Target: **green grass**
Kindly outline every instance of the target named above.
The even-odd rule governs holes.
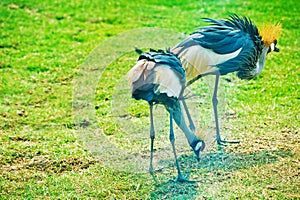
[[[300,199],[300,162],[299,129],[300,125],[299,46],[299,10],[300,4],[296,1],[244,1],[240,0],[224,1],[215,0],[187,1],[133,1],[129,0],[88,2],[84,1],[14,1],[2,0],[0,4],[0,22],[1,26],[0,51],[0,199],[236,199]],[[223,115],[222,134],[228,138],[241,139],[241,144],[228,146],[218,150],[215,144],[204,153],[199,164],[184,144],[176,144],[184,174],[202,181],[197,184],[176,184],[168,182],[168,178],[177,175],[171,158],[162,160],[163,172],[156,172],[157,184],[147,172],[147,168],[134,173],[129,169],[137,152],[145,156],[139,160],[143,166],[148,164],[149,145],[148,130],[148,106],[143,102],[128,102],[137,104],[128,110],[130,118],[115,110],[113,105],[120,105],[120,101],[115,101],[119,94],[117,88],[121,88],[123,77],[138,58],[133,51],[122,52],[120,57],[113,59],[106,65],[100,61],[94,53],[99,51],[99,46],[123,33],[145,27],[164,28],[175,33],[190,33],[202,24],[201,17],[225,18],[231,12],[248,16],[258,25],[268,22],[282,22],[283,31],[278,43],[281,52],[268,55],[266,65],[260,76],[248,82],[238,80],[233,74],[223,77],[221,83],[220,104]],[[101,72],[95,71],[102,77],[96,83],[95,99],[93,99],[96,122],[105,136],[121,150],[129,149],[133,155],[127,159],[115,154],[111,159],[102,157],[101,152],[109,152],[115,149],[102,149],[110,146],[100,142],[103,136],[91,133],[89,140],[77,130],[89,129],[89,121],[77,121],[77,116],[72,106],[75,82],[82,74],[82,67],[93,64],[97,67],[98,61],[105,66]],[[208,139],[213,136],[210,119],[210,96],[202,94],[201,105],[197,110],[207,113],[197,125],[206,130],[198,134]],[[155,156],[170,152],[170,147],[167,137],[167,120],[157,117],[160,130],[157,139]],[[162,38],[158,35],[153,35],[153,48],[173,41],[154,42]],[[209,89],[205,82],[199,82],[204,88]],[[175,134],[179,137],[182,133],[178,130]],[[129,135],[140,131],[143,134]]]

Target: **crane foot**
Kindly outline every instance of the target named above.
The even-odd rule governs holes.
[[[156,172],[162,172],[164,168],[163,167],[156,169],[154,169],[150,167],[149,169],[149,173],[152,174],[154,174]]]
[[[226,146],[228,144],[236,144],[241,142],[238,140],[231,140],[221,139],[217,139],[217,144],[220,145]]]
[[[192,183],[201,182],[201,180],[191,180],[184,177],[183,176],[182,174],[177,174],[179,175],[175,178],[177,179],[168,179],[171,181],[177,183],[179,182],[184,183]]]

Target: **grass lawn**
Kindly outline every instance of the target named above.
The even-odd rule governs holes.
[[[17,1],[1,0],[0,5],[1,36],[0,41],[0,199],[300,199],[300,84],[300,55],[299,40],[300,2],[292,0],[282,1],[204,0],[172,1],[146,0],[91,1],[51,1],[23,0]],[[239,81],[234,74],[222,77],[220,95],[220,111],[222,119],[222,135],[230,139],[240,139],[241,143],[220,148],[213,142],[215,134],[211,117],[212,109],[210,99],[212,78],[203,79],[189,89],[197,96],[188,100],[197,120],[197,133],[210,144],[198,163],[180,132],[176,129],[176,144],[183,173],[193,179],[201,179],[197,184],[173,183],[167,180],[176,175],[168,137],[167,115],[160,106],[155,110],[158,132],[156,143],[156,167],[163,166],[162,171],[156,173],[157,182],[147,173],[149,158],[149,112],[146,102],[136,102],[129,98],[125,75],[138,58],[132,47],[153,48],[173,46],[183,37],[203,24],[201,17],[226,18],[230,12],[248,16],[259,26],[267,22],[281,22],[283,29],[278,44],[281,52],[268,55],[264,71],[252,81]]]

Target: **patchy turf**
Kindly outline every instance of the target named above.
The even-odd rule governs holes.
[[[5,0],[0,2],[0,22],[1,26],[0,51],[0,199],[7,199],[234,199],[300,199],[300,164],[299,107],[300,103],[299,78],[299,10],[300,4],[292,1],[221,1],[217,0],[187,1],[132,1],[128,0],[97,2],[75,1],[9,1]],[[224,89],[220,99],[223,109],[222,134],[228,138],[241,139],[241,144],[228,146],[219,149],[214,145],[203,154],[201,161],[197,163],[194,157],[188,150],[179,148],[180,160],[185,175],[202,180],[196,184],[175,184],[167,180],[175,176],[176,172],[171,158],[164,160],[162,172],[156,172],[157,184],[145,169],[135,173],[117,168],[117,164],[109,166],[97,155],[86,144],[77,133],[78,129],[89,126],[89,122],[75,123],[73,119],[73,82],[80,73],[80,68],[94,49],[107,39],[114,38],[117,34],[143,27],[166,28],[175,32],[189,33],[203,24],[201,17],[225,18],[231,12],[246,15],[259,25],[265,22],[282,22],[283,31],[278,43],[281,52],[268,55],[265,68],[259,77],[247,82],[238,80],[234,75],[223,77],[221,84]],[[95,110],[100,131],[116,143],[120,149],[130,147],[133,154],[138,152],[144,155],[142,161],[148,162],[148,135],[138,138],[131,137],[122,129],[123,121],[143,122],[140,126],[142,131],[148,132],[148,109],[146,104],[139,102],[130,111],[130,115],[116,118],[113,112],[115,89],[126,72],[131,68],[137,57],[134,52],[127,52],[107,66],[103,72],[95,94]],[[168,152],[167,129],[163,129],[158,137],[155,155],[159,156],[163,152]],[[207,120],[210,113],[209,94],[200,101],[201,107],[196,108],[209,113],[202,120]],[[210,122],[200,121],[203,127],[212,130]],[[101,135],[93,135],[95,142]],[[165,127],[165,122],[161,121],[161,127]]]

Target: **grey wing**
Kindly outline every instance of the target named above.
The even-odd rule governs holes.
[[[228,54],[234,52],[243,47],[245,43],[250,44],[248,43],[253,43],[252,40],[248,34],[239,30],[233,30],[235,29],[229,27],[225,29],[225,28],[216,27],[214,26],[209,26],[211,27],[206,27],[203,29],[192,34],[191,36],[196,43],[201,46],[207,49],[210,49],[216,53],[221,54]]]

